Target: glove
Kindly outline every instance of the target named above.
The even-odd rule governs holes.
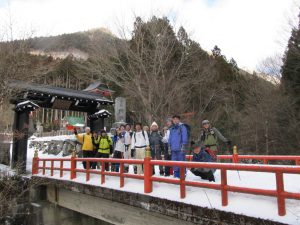
[[[76,128],[74,126],[74,134],[77,135],[78,133]]]

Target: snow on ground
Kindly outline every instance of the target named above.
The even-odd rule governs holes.
[[[29,138],[29,141],[32,140],[39,142],[45,141],[60,140],[76,140],[75,136],[73,135],[62,135],[58,136],[54,136],[42,137],[37,137],[33,136]]]
[[[277,214],[277,199],[274,197],[268,197],[229,192],[229,203],[227,207],[222,207],[221,202],[221,191],[195,187],[186,187],[186,199],[180,199],[179,185],[167,184],[165,183],[153,182],[153,192],[149,195],[157,197],[204,207],[212,208],[244,215],[276,221],[289,224],[300,224],[300,200],[286,200],[286,215],[282,217]],[[228,184],[243,187],[269,189],[276,190],[275,174],[271,173],[267,173],[236,171],[228,171],[227,176]],[[102,186],[100,183],[100,175],[91,174],[90,181],[86,182],[84,173],[77,173],[77,178],[72,181],[87,184],[106,187],[120,190],[118,177],[106,176],[106,181]],[[300,174],[284,174],[285,191],[300,193]],[[143,185],[143,181],[127,178],[125,178],[125,186],[121,190],[129,192],[144,194]],[[32,160],[34,152],[34,148],[29,148],[28,151],[27,169],[30,173],[32,166]],[[65,172],[62,178],[59,177],[59,171],[54,171],[54,178],[57,179],[69,180],[69,172]],[[188,170],[186,180],[201,181]],[[61,153],[57,156],[39,153],[39,158],[51,158],[62,157]],[[217,170],[215,174],[216,179],[216,183],[220,183],[220,171]],[[69,167],[71,163],[65,162],[64,167]],[[78,162],[77,167],[82,169],[82,164]],[[50,177],[50,171],[47,171],[45,176]],[[160,171],[156,167],[156,175]],[[59,166],[57,161],[54,166]],[[132,166],[129,172],[133,172]],[[208,181],[201,180],[203,183]]]

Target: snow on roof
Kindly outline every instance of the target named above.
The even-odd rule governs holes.
[[[108,111],[104,109],[100,110],[97,112],[91,115],[89,115],[90,120],[91,119],[100,118],[106,118],[112,115],[111,114],[109,111]]]
[[[27,100],[22,102],[21,102],[16,105],[18,107],[25,106],[25,105],[29,107],[36,106],[34,107],[39,107],[39,106],[31,101]]]
[[[29,137],[29,140],[33,140],[37,138],[35,135],[31,135],[33,136]]]
[[[103,110],[100,110],[94,114],[106,114],[111,115],[111,113],[107,110],[101,109]]]

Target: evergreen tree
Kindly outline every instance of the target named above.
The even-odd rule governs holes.
[[[282,86],[284,87],[285,93],[286,93],[291,96],[296,110],[298,111],[300,107],[300,20],[298,26],[298,27],[293,29],[288,44],[284,59],[284,63],[282,67]],[[299,20],[300,18],[300,13],[299,15]]]

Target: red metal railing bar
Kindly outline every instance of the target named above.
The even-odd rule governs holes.
[[[203,182],[187,181],[186,179],[185,184],[188,186],[199,187],[213,189],[217,190],[221,190],[221,184],[207,183]]]
[[[271,196],[276,197],[277,195],[277,191],[275,190],[268,190],[252,188],[241,187],[228,185],[225,188],[225,190],[233,192],[249,194],[261,195],[266,196]]]

